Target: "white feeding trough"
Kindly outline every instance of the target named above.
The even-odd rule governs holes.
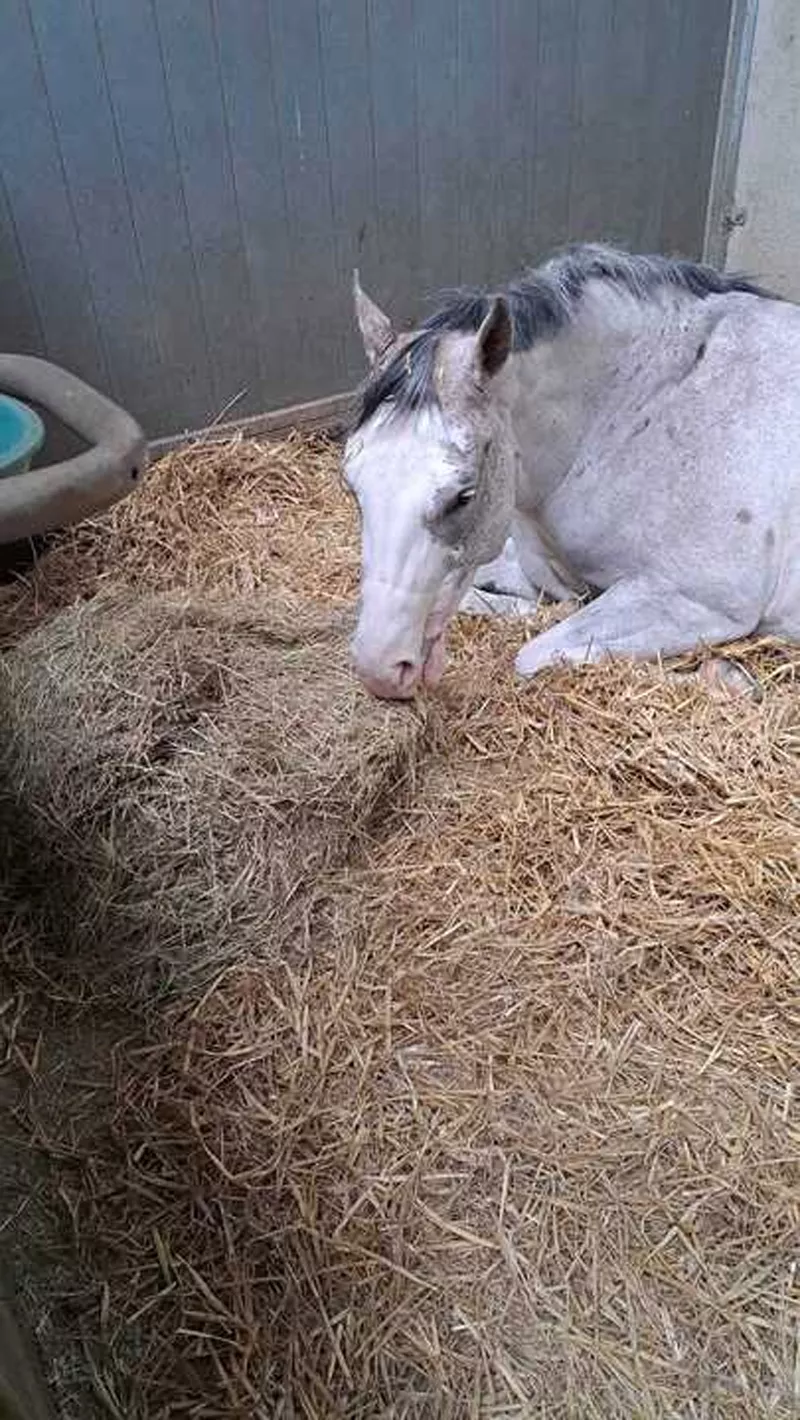
[[[69,372],[39,358],[0,353],[0,544],[11,543],[62,528],[104,509],[129,493],[143,476],[147,463],[147,444],[142,430],[129,414]],[[34,405],[51,414],[90,447],[73,457],[32,470],[30,463],[44,441],[45,428],[38,414],[28,405]]]

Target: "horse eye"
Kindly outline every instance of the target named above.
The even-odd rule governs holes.
[[[449,514],[465,507],[474,499],[475,493],[475,488],[465,488],[460,491],[446,508],[445,513]]]

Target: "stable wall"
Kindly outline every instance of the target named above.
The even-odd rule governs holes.
[[[735,186],[727,260],[729,268],[749,271],[769,286],[800,301],[800,0],[760,0]]]

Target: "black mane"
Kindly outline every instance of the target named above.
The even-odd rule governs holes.
[[[442,334],[477,332],[495,295],[503,295],[509,307],[513,330],[513,350],[529,350],[539,339],[552,335],[571,322],[588,281],[602,279],[640,300],[651,299],[660,289],[671,288],[702,300],[712,295],[740,292],[760,296],[772,294],[740,275],[721,273],[706,265],[658,256],[636,256],[604,246],[585,244],[572,247],[523,278],[492,291],[468,287],[444,294],[440,306],[378,374],[367,382],[362,392],[355,427],[363,426],[384,404],[401,414],[436,404],[434,369],[437,346]]]

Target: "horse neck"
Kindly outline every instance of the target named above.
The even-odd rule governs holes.
[[[630,368],[633,349],[657,348],[668,331],[679,325],[684,301],[665,292],[664,299],[642,302],[597,283],[586,291],[572,319],[554,336],[537,341],[530,350],[514,354],[513,364],[516,377],[511,414],[522,463],[521,501],[532,511],[547,499],[567,473],[594,421],[604,409],[623,369]]]

